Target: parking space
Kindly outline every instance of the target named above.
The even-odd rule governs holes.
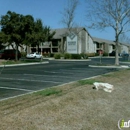
[[[88,67],[88,66],[89,63],[85,61],[79,62],[68,62],[52,61],[48,64],[44,64],[25,66],[9,67],[5,67],[0,76],[0,100],[11,97],[19,95],[24,94],[38,90],[44,89],[50,87],[59,85],[70,82],[75,81],[86,78],[103,74],[117,70],[115,69],[95,68],[93,68]]]

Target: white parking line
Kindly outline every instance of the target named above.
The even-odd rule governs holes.
[[[21,94],[14,96],[2,99],[0,99],[0,101],[9,100],[7,99],[16,98],[22,96],[24,96],[28,94],[32,94],[30,93],[41,91],[46,89],[45,87],[44,89],[40,89],[40,90],[33,91],[23,94]],[[61,84],[56,86],[53,86],[50,88],[55,87],[59,87],[57,86],[61,87],[67,84],[69,84],[73,83],[77,81],[78,81],[80,80],[76,80],[66,83]],[[96,78],[101,76],[102,75],[98,75],[96,76],[95,76],[87,78],[81,79],[82,80],[91,79]],[[108,73],[107,73],[104,75],[109,74],[113,73],[114,72],[110,72]]]
[[[59,74],[58,76],[54,75],[49,76],[51,75],[43,75],[45,74],[41,75],[31,74],[22,74],[24,75],[37,76],[42,77],[46,76],[47,77],[59,77]],[[64,76],[60,75],[60,77],[67,78],[74,78],[71,76],[72,77],[66,76]]]
[[[59,71],[63,72],[61,71],[66,71],[66,73],[71,71],[71,73],[72,71],[74,75],[76,73],[81,73],[86,71],[87,72],[86,70],[77,70],[75,71],[74,69],[66,70],[62,69]]]
[[[61,82],[50,81],[38,80],[32,80],[22,79],[10,78],[4,78],[0,77],[0,79],[15,80],[18,81],[16,80],[21,81],[25,81],[38,82],[45,82],[58,83],[63,83]]]
[[[71,68],[74,70],[88,70],[88,68]]]
[[[34,90],[23,89],[15,88],[4,87],[0,87],[0,88],[4,89],[8,89],[17,90],[30,92]]]
[[[60,73],[65,74],[74,74],[72,73],[65,72],[61,72],[49,71],[45,71],[43,72],[52,73],[58,73],[62,74]],[[66,71],[66,70],[65,69],[65,71]]]

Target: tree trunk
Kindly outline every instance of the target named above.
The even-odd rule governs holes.
[[[16,51],[15,56],[15,60],[18,61],[18,45],[16,43]]]
[[[119,65],[119,58],[118,54],[119,44],[119,26],[118,25],[119,23],[117,19],[116,23],[115,36],[115,41],[116,45],[115,50],[116,48],[115,53],[115,65]]]
[[[119,61],[118,50],[119,45],[117,44],[119,44],[116,40],[116,44],[115,57],[115,65],[119,65]]]
[[[63,55],[64,53],[64,47],[63,36],[61,39],[61,49]]]
[[[115,65],[119,65],[119,58],[118,54],[119,46],[119,42],[118,29],[116,32],[116,42],[115,40],[116,45],[115,50],[116,48],[115,53]]]

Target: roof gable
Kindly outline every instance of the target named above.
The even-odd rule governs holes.
[[[69,32],[68,28],[62,28],[60,29],[53,29],[50,31],[55,31],[56,32],[54,36],[52,37],[55,39],[62,39],[60,38],[65,37],[69,35],[70,31]],[[71,31],[72,32],[76,34],[77,35],[80,31],[84,30],[88,33],[85,28],[81,27],[77,27],[79,28],[72,28]]]

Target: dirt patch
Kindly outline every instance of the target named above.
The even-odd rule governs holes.
[[[96,91],[95,89],[92,89],[93,85],[87,85],[89,84],[81,85],[79,82],[62,86],[63,87],[57,87],[62,93],[54,95],[49,96],[45,96],[37,94],[33,94],[18,98],[0,102],[0,129],[3,130],[119,130],[117,125],[119,119],[128,119],[130,116],[130,105],[129,101],[130,97],[130,79],[129,81],[130,74],[130,70],[125,70],[99,77],[94,80],[110,83],[114,85],[114,91],[111,93],[104,92],[103,90]]]

